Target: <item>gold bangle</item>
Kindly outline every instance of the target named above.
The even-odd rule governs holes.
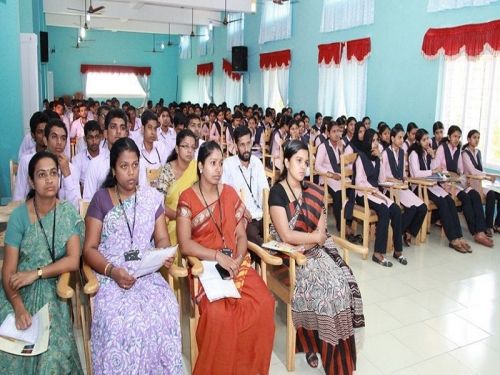
[[[104,274],[105,276],[109,276],[107,274],[108,268],[111,264],[111,262],[108,262],[105,267],[103,275]]]

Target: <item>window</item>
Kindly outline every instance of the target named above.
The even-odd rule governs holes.
[[[291,38],[291,6],[290,2],[285,2],[281,4],[277,4],[271,1],[264,1],[261,18],[261,24],[259,38],[259,45],[269,41]]]
[[[180,37],[180,42],[179,46],[180,50],[180,59],[190,59],[191,57],[191,38],[189,35],[185,35]]]
[[[227,29],[227,48],[230,52],[233,46],[240,46],[244,45],[244,13],[229,13],[228,16],[228,21],[235,21],[228,24]]]
[[[374,0],[324,0],[323,5],[321,28],[321,32],[330,32],[332,31],[346,29],[358,26],[372,24],[374,21]]]
[[[428,0],[428,4],[427,9],[428,12],[436,12],[449,9],[456,9],[464,7],[477,6],[489,5],[490,4],[499,0]]]
[[[279,110],[288,105],[289,70],[289,66],[291,61],[291,50],[282,50],[282,51],[260,54],[260,66],[262,73],[263,95],[263,103],[265,107],[270,107]]]
[[[357,118],[361,118],[365,115],[366,103],[367,79],[367,59],[371,50],[371,42],[370,38],[365,38],[351,41],[319,45],[319,53],[318,57],[319,67],[318,100],[318,110],[325,115],[330,115],[336,118],[342,115],[353,116]]]
[[[198,34],[201,35],[198,40],[198,56],[204,56],[208,54],[209,52],[209,46],[208,46],[210,39],[210,32],[208,27],[206,26],[202,26],[198,28]]]
[[[120,73],[98,72],[88,72],[86,74],[84,88],[86,97],[110,97],[114,96],[118,97],[137,98],[145,98],[147,95],[146,91],[139,80],[139,76],[133,73]]]
[[[446,126],[457,125],[462,128],[462,142],[465,143],[467,134],[470,130],[475,129],[481,133],[480,143],[479,147],[482,153],[483,163],[487,168],[500,169],[500,56],[487,51],[472,60],[464,52],[450,59],[442,58],[440,84],[438,90],[438,104],[436,119],[442,121]]]
[[[243,77],[241,74],[233,72],[231,63],[225,59],[223,59],[224,83],[224,94],[225,98],[224,100],[230,108],[241,103],[243,99]]]

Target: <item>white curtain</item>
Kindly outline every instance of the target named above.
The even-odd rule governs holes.
[[[199,75],[198,77],[199,91],[199,102],[200,104],[213,102],[212,101],[211,89],[212,83],[212,74],[208,75]]]
[[[243,76],[241,76],[240,80],[234,80],[226,74],[224,74],[225,99],[225,101],[230,109],[237,105],[242,102],[243,86]]]
[[[264,106],[274,108],[278,111],[288,105],[288,93],[289,71],[288,67],[280,67],[266,70],[262,70],[263,96]]]
[[[180,52],[180,59],[190,59],[191,57],[191,50],[190,46],[191,40],[190,36],[186,35],[180,37],[180,42],[179,46]]]
[[[333,59],[330,65],[322,64],[319,65],[319,76],[318,107],[319,111],[325,115],[330,115],[336,118],[342,115],[351,116],[358,118],[365,116],[366,106],[367,78],[367,64],[366,59],[359,63],[354,56],[349,60],[347,60],[347,48],[343,48],[340,64],[335,66]]]
[[[227,48],[230,52],[233,46],[240,46],[244,45],[244,13],[228,13],[228,21],[232,21],[240,19],[239,21],[234,22],[227,24]]]
[[[488,5],[499,0],[428,0],[427,11],[430,12],[436,12],[449,9],[455,9],[464,7],[477,6],[481,6]]]
[[[285,2],[279,5],[271,1],[264,1],[261,17],[261,24],[259,38],[259,44],[262,44],[266,42],[277,40],[286,39],[291,37],[291,30],[292,20],[291,6],[290,2]]]
[[[208,51],[208,43],[210,39],[210,35],[209,28],[206,26],[200,26],[198,29],[198,34],[203,36],[198,37],[198,56],[203,56],[207,55]]]
[[[442,62],[438,95],[438,102],[436,114],[436,120],[442,121],[446,127],[457,124],[462,130],[462,142],[466,142],[467,133],[472,129],[476,129],[481,133],[479,147],[481,151],[484,165],[489,168],[500,169],[500,55],[494,55],[489,52],[485,52],[477,58],[470,59],[463,53],[450,59],[442,58]]]
[[[146,95],[144,98],[144,100],[142,106],[145,107],[149,98],[150,92],[150,83],[149,76],[145,75],[137,75],[137,79],[141,87],[144,91]]]
[[[374,21],[374,0],[323,0],[323,8],[320,32],[330,32],[332,31],[346,29],[358,26],[372,24]]]
[[[87,83],[87,74],[85,73],[83,74],[82,75],[82,87],[85,97],[89,98],[88,97],[88,94],[86,93]]]

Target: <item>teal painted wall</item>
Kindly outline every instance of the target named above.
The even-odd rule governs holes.
[[[18,148],[23,135],[22,116],[20,105],[22,101],[20,75],[20,40],[19,35],[20,29],[19,8],[19,4],[17,0],[2,0],[0,3],[0,23],[2,26],[2,31],[0,34],[0,43],[4,51],[10,51],[0,55],[0,98],[3,98],[0,102],[0,126],[2,133],[2,141],[0,141],[0,197],[10,197],[9,163],[10,159],[17,159]]]
[[[258,45],[261,13],[245,14],[245,43],[248,47],[249,59],[249,69],[244,78],[244,102],[262,104],[262,85],[259,64],[259,53],[291,48],[292,58],[290,71],[289,94],[290,105],[296,110],[303,109],[312,116],[317,109],[318,71],[317,62],[318,44],[350,40],[365,37],[371,37],[372,53],[368,60],[367,113],[374,122],[385,121],[390,124],[414,121],[422,127],[430,128],[434,121],[440,60],[426,60],[421,53],[422,40],[427,29],[433,27],[445,27],[471,23],[478,23],[500,18],[500,2],[487,6],[466,8],[433,13],[426,13],[427,0],[375,0],[375,22],[370,25],[335,32],[323,33],[319,32],[323,0],[302,0],[292,5],[292,38]],[[218,26],[215,30],[215,55],[201,58],[197,57],[197,41],[193,47],[193,60],[181,60],[179,68],[181,98],[185,100],[198,101],[196,70],[198,62],[215,61],[214,87],[216,103],[223,100],[220,88],[222,80],[221,57],[231,57],[226,48],[226,35],[224,29]]]
[[[54,93],[56,97],[68,94],[72,95],[76,92],[83,92],[80,70],[81,64],[94,64],[144,66],[150,66],[152,70],[150,78],[150,98],[154,101],[162,97],[168,102],[176,99],[177,68],[178,62],[178,47],[165,48],[165,52],[156,54],[144,52],[153,48],[153,34],[100,31],[102,30],[90,30],[87,34],[86,39],[93,39],[97,41],[83,43],[86,48],[74,49],[78,32],[76,28],[53,27],[49,26],[49,49],[55,48],[55,53],[50,53],[49,59],[48,70],[53,71],[54,77]],[[167,40],[167,36],[156,35],[157,45],[160,40]],[[142,101],[136,99],[130,101],[138,105]]]

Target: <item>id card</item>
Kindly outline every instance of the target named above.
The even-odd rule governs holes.
[[[136,261],[141,260],[139,256],[139,251],[137,248],[136,250],[132,249],[130,250],[124,254],[125,261]]]

